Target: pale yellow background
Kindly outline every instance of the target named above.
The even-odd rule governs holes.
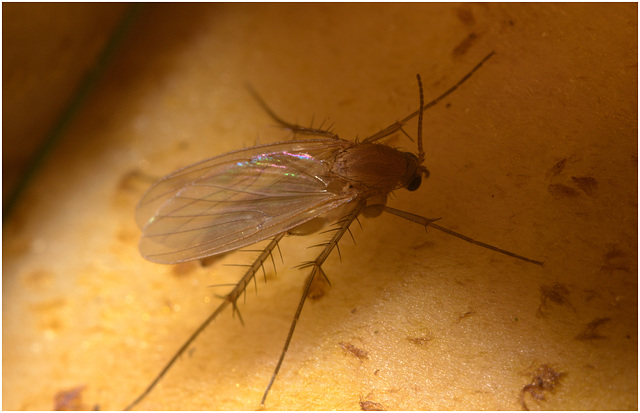
[[[327,119],[343,139],[364,138],[417,108],[416,72],[422,74],[427,99],[445,91],[491,50],[497,53],[465,86],[425,116],[425,147],[431,176],[416,193],[399,191],[389,205],[428,217],[442,217],[441,224],[479,239],[546,262],[542,268],[507,258],[387,214],[352,228],[357,244],[346,238],[341,244],[342,263],[335,252],[324,268],[334,287],[320,301],[307,303],[283,367],[267,401],[266,409],[359,409],[360,399],[380,403],[387,409],[520,409],[520,393],[542,363],[565,375],[543,403],[526,398],[531,409],[637,409],[637,6],[633,4],[551,4],[177,5],[147,5],[107,73],[3,228],[3,409],[51,409],[55,392],[84,385],[83,400],[87,408],[121,409],[142,391],[194,328],[211,312],[226,288],[209,286],[236,281],[242,270],[222,264],[249,264],[252,253],[234,253],[202,269],[198,265],[162,266],[142,260],[136,248],[140,234],[133,220],[134,205],[153,179],[197,160],[235,149],[285,139],[243,87],[250,82],[283,118],[307,124]],[[286,238],[277,277],[268,264],[266,286],[260,276],[257,297],[252,286],[240,308],[245,326],[228,312],[208,329],[139,408],[148,409],[256,409],[277,360],[307,273],[290,268],[314,256],[306,247],[323,238]],[[559,285],[568,292],[541,308],[541,289]],[[339,342],[348,342],[370,354],[363,362],[341,349]],[[592,177],[598,182],[593,191],[582,191],[572,177]],[[589,322],[608,317],[589,339],[579,339]],[[390,143],[414,150],[414,144],[399,136]],[[565,158],[565,168],[555,176],[549,170]],[[415,122],[406,129],[415,136]],[[3,162],[12,151],[4,147]]]

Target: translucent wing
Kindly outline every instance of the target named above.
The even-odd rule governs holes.
[[[330,159],[339,151],[354,144],[337,138],[286,142],[260,146],[232,152],[203,161],[174,172],[156,182],[143,197],[137,207],[136,220],[143,233],[140,243],[140,251],[148,260],[160,263],[175,263],[207,257],[246,246],[288,230],[338,207],[353,199],[356,195],[331,188],[337,188],[335,180],[329,173]]]

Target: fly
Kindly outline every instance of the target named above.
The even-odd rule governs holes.
[[[475,240],[435,224],[433,220],[385,206],[388,196],[392,191],[402,188],[415,192],[429,172],[423,164],[425,159],[422,138],[423,112],[445,98],[458,88],[492,56],[493,51],[451,88],[425,106],[421,78],[417,76],[420,95],[420,108],[408,116],[360,142],[345,141],[332,131],[291,124],[281,119],[253,92],[255,98],[274,120],[297,135],[309,135],[315,138],[262,145],[235,151],[208,159],[176,171],[158,180],[144,195],[136,208],[136,221],[142,232],[140,251],[145,258],[156,263],[172,264],[201,259],[237,249],[271,238],[270,242],[219,306],[188,339],[146,389],[125,409],[130,410],[147,395],[203,330],[230,304],[235,309],[237,300],[285,235],[306,235],[331,224],[337,225],[332,237],[315,260],[302,264],[300,268],[310,268],[310,273],[277,364],[261,400],[263,406],[282,364],[302,309],[315,277],[324,275],[322,265],[357,216],[374,217],[386,212],[440,230],[474,244],[538,265],[542,263]],[[417,154],[399,151],[377,141],[402,130],[405,123],[418,116]]]

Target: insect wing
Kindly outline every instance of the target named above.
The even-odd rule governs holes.
[[[327,190],[332,180],[328,170],[328,161],[340,150],[353,144],[347,141],[331,139],[286,142],[244,149],[215,157],[178,170],[156,182],[141,199],[136,211],[136,221],[143,230],[140,246],[141,254],[151,261],[161,263],[175,263],[207,257],[246,246],[288,230],[336,208],[353,199],[353,195]]]

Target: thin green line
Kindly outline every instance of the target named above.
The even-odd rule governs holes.
[[[130,6],[126,11],[118,24],[114,29],[107,43],[97,58],[93,67],[84,77],[73,96],[71,100],[43,143],[33,156],[26,170],[20,179],[15,189],[8,197],[3,207],[2,216],[3,224],[9,218],[22,194],[37,174],[52,150],[56,147],[78,112],[98,83],[108,66],[139,14],[143,6],[137,3]]]

